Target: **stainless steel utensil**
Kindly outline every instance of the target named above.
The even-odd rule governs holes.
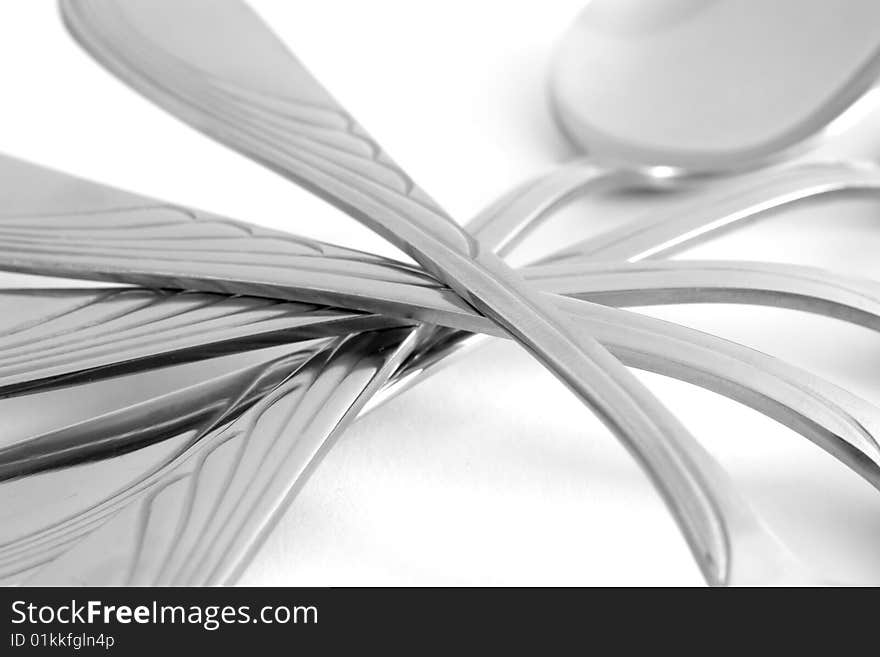
[[[3,483],[7,501],[0,545],[0,581],[39,584],[147,584],[226,581],[245,564],[265,533],[340,431],[374,391],[368,381],[385,381],[384,368],[395,369],[415,345],[412,339],[399,340],[400,330],[370,332],[371,344],[342,339],[330,350],[318,350],[304,360],[296,353],[251,369],[245,378],[261,385],[273,380],[268,391],[251,406],[242,409],[237,396],[217,405],[217,411],[172,440],[157,445],[166,449],[158,455],[145,448],[132,453],[133,463],[122,457]],[[59,483],[77,488],[77,496],[60,496],[46,491],[57,491]],[[295,441],[281,439],[286,434],[296,435]],[[350,407],[337,403],[348,396]],[[31,496],[37,497],[36,508],[31,508]],[[119,471],[129,475],[120,481]]]
[[[511,216],[513,216],[517,213],[510,213]],[[632,272],[627,272],[627,275],[632,274]],[[109,242],[108,245],[109,247]]]
[[[435,250],[435,246],[429,239],[427,251],[425,249],[425,245],[419,241],[425,237],[417,232],[410,234],[410,237],[405,237],[404,240],[410,247],[415,246],[417,253],[414,254],[422,257],[423,264],[427,263],[429,267],[439,265],[439,270],[445,270],[446,275],[452,273],[454,278],[463,273],[467,273],[467,270],[455,269],[456,263],[454,258],[451,260],[442,260],[446,255],[444,252]],[[303,176],[303,171],[297,169],[297,166],[302,165],[302,160],[296,166],[292,166],[290,162],[286,162],[281,166],[285,166],[288,170],[288,174],[293,170],[294,175]],[[321,182],[320,176],[316,179],[313,171],[310,181],[313,185],[317,183],[320,187],[322,180]],[[267,159],[273,160],[276,166],[279,166],[279,162],[277,153],[274,154],[276,158],[273,158],[271,152]],[[250,134],[246,140],[245,138],[245,143],[251,142],[251,146],[254,138],[254,134]],[[331,195],[335,194],[338,198],[339,194],[339,189],[335,190],[331,188],[329,192]],[[225,125],[225,129],[229,129],[229,125],[224,124],[223,117],[220,117],[220,125]],[[498,263],[490,258],[486,261],[492,264],[493,268]],[[258,151],[257,156],[266,158],[267,156],[266,151],[261,154]],[[122,50],[124,50],[129,41],[127,41],[123,44],[116,44],[122,46]],[[390,225],[386,223],[383,228],[387,231]],[[235,142],[235,133],[233,129],[232,133],[233,137],[232,141]],[[384,219],[387,221],[388,217],[380,217],[380,221]],[[164,65],[163,64],[161,68],[167,69],[170,68]],[[557,366],[562,364],[561,361],[557,360]],[[349,197],[346,202],[351,203],[351,198]],[[324,193],[328,193],[328,190],[325,186]],[[449,278],[450,282],[455,283],[455,280]],[[437,256],[440,256],[441,260],[437,262]],[[399,230],[400,226],[395,228],[391,230]],[[446,246],[450,246],[451,242],[447,242]],[[558,352],[557,355],[558,356],[565,352]],[[491,297],[491,300],[496,300],[496,297]],[[464,290],[461,289],[457,289],[460,293]],[[309,146],[314,146],[314,144],[310,142]],[[204,113],[204,107],[202,107],[202,113]],[[311,165],[316,164],[312,160]],[[234,101],[232,104],[234,112]],[[238,146],[241,147],[241,143],[239,142]],[[174,90],[179,91],[179,87]],[[305,178],[310,178],[307,174]],[[510,282],[505,281],[505,285]],[[491,287],[489,291],[492,295]],[[214,120],[218,119],[215,115]],[[374,215],[373,220],[377,219]],[[483,283],[487,282],[480,279]],[[508,324],[507,329],[511,328]],[[240,98],[232,100],[241,100]],[[288,153],[281,155],[290,155]],[[304,173],[308,174],[309,170]],[[136,52],[134,56],[138,56]],[[193,100],[191,96],[189,100]],[[258,134],[256,138],[260,138]],[[262,147],[266,147],[264,143]],[[313,151],[310,155],[314,155]],[[345,197],[345,193],[341,196]],[[496,316],[496,320],[500,318]],[[704,481],[702,485],[706,485]],[[308,161],[308,156],[305,160]],[[375,211],[375,206],[372,211]],[[148,68],[145,65],[144,68]],[[407,229],[407,226],[403,227]],[[486,302],[486,299],[482,300]],[[698,455],[698,452],[694,453]],[[432,258],[432,253],[434,257]],[[473,287],[472,285],[468,287]],[[701,460],[702,456],[700,456]]]
[[[520,341],[591,407],[632,451],[662,492],[707,578],[714,583],[728,579],[731,544],[743,539],[749,557],[737,557],[763,576],[767,564],[796,579],[803,576],[775,540],[763,530],[711,459],[674,418],[606,351],[531,289],[498,258],[460,228],[390,160],[360,126],[334,101],[247,7],[238,3],[130,3],[122,11],[117,4],[98,2],[65,3],[66,19],[82,41],[103,61],[132,84],[221,141],[270,166],[341,207],[396,244]]]
[[[880,42],[875,27],[880,19],[880,6],[870,0],[856,0],[841,6],[814,0],[787,0],[747,7],[735,0],[661,0],[648,6],[636,0],[593,0],[588,3],[558,47],[549,86],[555,115],[564,132],[596,161],[632,168],[660,167],[685,174],[751,169],[805,147],[876,83],[880,70]]]
[[[720,340],[649,318],[626,314],[606,309],[597,317],[593,309],[589,312],[580,312],[581,303],[573,301],[561,305],[600,336],[619,355],[628,363],[686,379],[719,391],[742,390],[745,394],[734,393],[735,397],[797,428],[877,484],[876,447],[872,441],[875,411],[863,402],[816,379],[761,355]],[[58,255],[51,247],[65,244],[70,251],[78,233],[87,232],[78,237],[86,244],[100,244],[103,239],[110,239],[115,247],[120,226],[137,229],[139,225],[158,227],[167,216],[192,218],[202,216],[196,212],[117,192],[60,175],[42,172],[36,177],[44,181],[53,180],[56,187],[71,195],[70,207],[78,207],[79,212],[65,217],[46,216],[38,211],[40,197],[18,199],[19,208],[28,210],[33,225],[29,249],[21,256],[28,258],[43,254],[47,262],[57,261]],[[66,519],[62,518],[32,534],[15,537],[0,553],[7,555],[5,576],[13,578],[26,567],[40,581],[62,572],[53,566],[46,571],[38,564],[51,563],[98,521],[92,515],[88,507]],[[197,260],[198,246],[221,239],[222,231],[235,226],[235,235],[250,233],[246,224],[234,224],[220,218],[210,217],[191,237],[180,236],[175,250],[168,251],[161,266],[167,268],[163,278],[161,269],[149,271],[149,257],[139,257],[138,248],[147,255],[153,249],[148,239],[133,240],[123,248],[125,256],[116,260],[117,271],[128,271],[135,281],[149,275],[153,285],[178,285],[176,263]],[[78,442],[82,435],[82,427],[70,427],[19,445],[5,455],[11,457],[30,456],[32,470],[59,462],[58,448],[75,443],[81,450],[117,449],[131,447],[131,436],[103,432],[99,434],[108,444],[91,445]],[[354,385],[329,392],[336,375],[332,367],[321,368],[319,378],[308,377],[309,386],[315,385],[327,409],[351,409],[337,416],[339,423],[322,425],[303,439],[315,443],[335,437],[342,428],[371,397]],[[119,582],[120,570],[103,559],[104,552],[76,549],[76,562],[72,556],[64,558],[65,570],[84,578],[83,573],[94,573],[96,582]],[[437,283],[417,278],[407,284],[414,290],[402,296],[411,300],[411,305],[433,305],[436,317],[455,317],[462,312],[455,304],[447,303],[445,308],[439,301],[446,297],[436,294]],[[249,545],[251,550],[262,534],[258,519],[269,525],[278,512],[272,497],[258,497],[252,510],[252,523],[257,523],[248,533],[226,537],[224,545],[232,541]],[[221,570],[182,580],[175,575],[167,581],[205,583],[228,581],[242,564],[249,551],[228,553],[221,551],[216,558],[229,561]],[[165,485],[173,464],[173,459],[163,470],[165,477],[151,478],[135,487],[140,493],[134,497],[120,496],[119,492],[107,490],[102,504],[115,509],[125,502],[142,504],[142,496],[149,496],[156,486]],[[250,238],[235,238],[241,261],[259,263],[273,257],[264,233]],[[60,327],[46,331],[51,335],[63,332],[69,342],[83,344],[85,356],[89,354],[89,344],[100,345],[107,333],[91,335],[88,322],[84,336],[71,331],[77,324],[64,319]],[[299,486],[315,451],[307,450],[285,470],[291,479],[281,479],[277,485],[290,492]],[[368,368],[373,374],[364,379],[356,379],[364,387],[373,386],[370,393],[386,382],[398,368],[389,366],[385,368]],[[392,281],[400,275],[400,265],[371,256],[368,260],[374,266],[373,273],[376,278],[383,271]],[[174,329],[155,323],[147,345],[161,355],[164,333]],[[124,293],[147,294],[139,289],[121,292],[100,292],[110,296],[109,303],[95,309],[92,318],[114,312],[113,296]],[[237,298],[236,303],[244,319],[249,314],[247,303],[253,303],[258,310],[265,302],[259,299]],[[160,437],[161,432],[143,425],[134,439],[142,441]],[[366,359],[401,358],[396,350],[370,356],[376,350],[374,345],[362,355]],[[155,549],[161,551],[169,543],[153,540],[149,546],[136,545],[139,554]],[[124,411],[108,424],[120,427],[132,417],[132,411]],[[351,278],[351,285],[363,284],[358,277],[345,272],[346,261],[344,257],[339,279]],[[558,269],[557,265],[536,269],[535,281],[547,284],[548,279],[540,273]],[[186,442],[185,454],[200,453],[202,440]],[[473,321],[489,331],[497,331],[494,324],[475,314]],[[104,209],[99,213],[90,212],[81,199],[90,199]],[[32,554],[34,541],[41,545],[46,540],[53,549]],[[32,337],[26,331],[17,336],[18,344],[33,344]],[[117,541],[119,555],[132,546],[131,542]],[[193,396],[188,402],[189,407],[198,408],[200,396]],[[350,350],[360,341],[373,339],[368,335],[349,342]],[[68,539],[59,543],[51,538],[57,531]],[[125,202],[119,211],[112,211],[114,199]],[[25,326],[36,326],[44,323],[23,319]],[[22,223],[22,217],[13,214],[7,220]],[[290,419],[299,422],[302,411],[297,411]],[[165,239],[165,232],[153,233],[155,239]],[[58,191],[51,196],[54,202],[61,202]],[[297,436],[310,425],[299,425]],[[182,430],[188,427],[179,421],[175,428]],[[49,222],[48,228],[38,229],[39,224]],[[356,260],[357,253],[351,252],[346,256]],[[255,338],[260,338],[258,329],[252,328]],[[6,171],[12,170],[12,163],[7,160]],[[200,305],[198,296],[193,294],[196,307]],[[191,349],[205,348],[193,342]],[[567,275],[559,278],[571,285]],[[139,269],[145,262],[148,268],[146,272]],[[201,515],[193,516],[193,522],[200,521]],[[138,208],[134,217],[130,211],[132,207]],[[217,231],[216,239],[212,234],[206,230]],[[106,429],[108,425],[106,420],[100,424]],[[145,581],[138,576],[131,581]],[[25,167],[18,175],[33,167]],[[81,527],[75,531],[68,531],[72,527]],[[870,311],[869,300],[864,307]],[[237,415],[230,410],[229,418]],[[332,250],[321,246],[320,251]],[[340,258],[346,253],[339,249]],[[490,220],[482,225],[492,226]],[[96,255],[86,250],[85,255]],[[10,354],[15,355],[14,344]]]
[[[7,158],[0,160],[4,174],[14,181],[15,199],[6,199],[7,217],[0,220],[0,234],[15,242],[16,256],[0,256],[0,268],[67,274],[72,260],[84,263],[78,274],[168,288],[261,292],[289,300],[318,295],[332,305],[351,304],[356,297],[383,314],[375,316],[251,297],[188,293],[171,294],[142,289],[8,291],[0,302],[18,307],[15,321],[0,338],[0,381],[9,396],[85,378],[95,379],[165,363],[290,342],[357,331],[375,321],[387,327],[405,325],[413,312],[449,329],[472,326],[476,331],[508,337],[495,324],[464,306],[439,283],[399,262],[260,229],[251,225],[119,191]],[[586,322],[608,348],[627,362],[672,375],[685,363],[681,376],[698,386],[710,371],[722,395],[734,385],[755,394],[766,374],[780,371],[784,383],[768,384],[763,393],[790,411],[804,395],[801,373],[763,364],[750,381],[721,357],[726,353],[751,370],[757,362],[749,349],[658,320],[608,309],[584,309],[582,304],[556,298],[557,293],[615,305],[719,301],[776,304],[829,315],[876,328],[880,325],[879,285],[812,268],[742,262],[654,262],[641,265],[570,258],[523,269],[524,277],[578,321]],[[847,165],[825,165],[823,189],[874,189],[880,178]],[[871,445],[871,413],[860,413],[858,405],[844,404],[859,431],[841,433],[854,443]],[[26,244],[20,235],[8,236],[1,223],[30,224]],[[47,214],[46,198],[58,206],[78,208],[72,215]],[[21,311],[23,299],[38,300],[39,315]],[[817,180],[817,176],[795,176],[784,177],[784,185]],[[307,258],[290,251],[290,244],[310,244]],[[435,358],[440,344],[452,349],[455,339],[424,346]],[[236,262],[230,270],[225,247],[234,244]],[[157,261],[155,242],[166,243],[175,237]],[[320,271],[320,288],[309,289],[314,271]],[[786,397],[785,389],[793,383],[799,392]],[[794,417],[781,418],[787,425],[798,424]],[[106,440],[109,451],[122,444]],[[503,217],[497,206],[489,214]],[[82,201],[90,198],[95,211]],[[38,190],[51,189],[49,198]],[[514,194],[507,202],[517,207]],[[873,459],[872,448],[862,448]]]
[[[26,216],[33,220],[28,251],[19,258],[44,257],[47,266],[59,262],[54,249],[64,244],[71,248],[64,256],[76,255],[76,239],[91,246],[106,240],[119,247],[118,237],[131,230],[141,238],[123,243],[125,256],[101,265],[110,269],[99,276],[127,276],[161,286],[179,286],[177,264],[200,260],[216,263],[220,257],[197,257],[226,240],[236,245],[242,263],[266,264],[286,254],[287,240],[272,241],[256,227],[147,199],[7,159],[3,161],[5,178],[17,183],[3,191],[13,191],[15,198],[6,197],[7,221],[23,223]],[[803,433],[877,485],[875,432],[876,409],[813,376],[756,352],[694,331],[637,315],[609,311],[599,322],[584,314],[597,336],[626,363],[684,379],[746,403]],[[647,265],[661,274],[650,291],[620,293],[628,287],[626,279],[634,275],[642,287],[642,272],[631,266],[618,264],[600,265],[571,259],[565,263],[527,268],[527,277],[548,291],[558,288],[573,294],[600,294],[605,302],[628,301],[641,304],[667,300],[677,289],[689,295],[688,287],[702,288],[710,301],[714,290],[725,300],[729,292],[713,280],[718,266],[701,263],[655,263]],[[22,293],[10,293],[9,302],[17,305],[21,327],[11,326],[18,345],[39,345],[40,337],[29,330],[34,327],[46,338],[63,334],[68,342],[81,345],[84,358],[66,361],[73,368],[82,367],[94,377],[108,373],[89,367],[90,344],[99,347],[106,334],[89,329],[103,317],[117,313],[116,297],[123,292],[153,298],[150,309],[169,304],[176,309],[204,307],[208,295],[164,295],[141,290],[50,292],[40,306],[56,323],[21,314]],[[816,311],[836,307],[833,313],[876,327],[876,286],[803,268],[777,267],[750,263],[726,263],[723,272],[731,286],[742,291],[747,302],[756,300],[748,295],[749,288],[760,294],[770,289],[802,309]],[[170,430],[184,430],[194,424],[183,409],[180,418],[167,413],[171,427],[140,422],[143,410],[171,401],[167,397],[145,406],[122,411],[86,424],[65,427],[0,452],[0,458],[29,457],[26,469],[14,461],[6,465],[34,471],[72,459],[64,446],[72,445],[82,452],[100,453],[101,449],[117,452],[161,438]],[[780,178],[774,188],[779,202],[795,197],[785,189],[797,190],[809,181],[814,193],[844,188],[875,190],[869,170],[841,165],[823,165],[821,173],[802,169]],[[364,258],[372,264],[374,278],[398,279],[402,264],[313,242],[315,252],[334,253],[341,259],[336,274],[356,287],[363,272],[347,273],[348,262]],[[441,357],[462,344],[462,333],[452,332],[446,342],[434,338],[402,372],[402,380],[406,386],[416,379],[411,374],[435,367]],[[10,555],[2,575],[13,579],[30,556],[32,542],[53,535],[52,522],[32,536],[16,536],[0,553]],[[438,306],[433,312],[440,318],[456,317],[460,312],[454,304],[439,305],[431,288],[439,285],[429,279],[414,277],[407,285],[414,287],[407,306]],[[162,228],[151,237],[164,240],[167,217],[186,218],[169,224],[183,233],[161,263],[149,265],[150,240],[144,240],[141,225]],[[78,569],[66,562],[72,573],[94,572],[101,575],[97,581],[118,581],[113,569],[102,564],[102,552],[80,552]],[[176,326],[153,323],[145,346],[160,357],[168,350],[178,358],[187,351],[174,352],[174,340],[165,341],[165,334]],[[241,297],[235,300],[239,312],[225,319],[249,325],[258,344],[262,344],[257,323],[245,322],[252,309],[258,313],[266,306],[262,299]],[[16,517],[9,518],[8,528],[20,528],[22,517],[52,518],[51,509],[36,509],[22,500]],[[355,387],[338,390],[324,400],[329,408],[349,408]],[[245,562],[229,557],[228,569],[204,579],[186,580],[198,583],[225,582]],[[252,509],[254,518],[270,524],[280,511],[267,499]],[[49,562],[83,534],[63,532],[71,538],[38,557]],[[186,408],[199,409],[207,396],[190,392],[176,395]],[[304,463],[297,464],[286,484],[292,491],[301,486]],[[212,288],[216,283],[209,269],[205,270],[206,281],[193,277],[186,284]],[[203,333],[204,338],[189,345],[192,351],[211,350],[210,333]],[[72,321],[65,313],[85,307],[91,309],[84,322]],[[235,541],[258,543],[260,523],[247,535],[235,536]],[[77,518],[91,518],[85,508],[58,527],[66,527]],[[280,286],[273,288],[275,294],[297,296],[296,288],[286,289]],[[105,481],[107,477],[94,477],[79,484],[80,489]],[[118,494],[104,486],[105,503],[111,504]],[[334,380],[333,368],[324,368],[317,378]],[[56,207],[76,208],[77,212],[60,218]],[[709,233],[690,230],[684,241],[697,239]],[[113,433],[112,427],[137,428],[136,432]],[[198,441],[186,442],[186,450],[200,450]],[[494,325],[474,316],[488,330],[494,330]],[[7,353],[16,357],[16,344],[10,344]],[[86,554],[97,560],[91,567],[84,560]],[[713,276],[701,279],[701,271],[708,268]],[[195,227],[179,230],[198,219],[203,221]],[[516,194],[505,201],[516,208]],[[390,301],[386,312],[400,312]],[[97,440],[82,440],[84,430]],[[115,353],[120,360],[126,361],[124,350]],[[500,206],[487,213],[499,217]],[[325,272],[333,275],[332,261]],[[50,195],[39,194],[40,190],[52,190]],[[727,206],[734,207],[734,199],[727,199]],[[701,216],[703,221],[712,217],[704,212]],[[81,257],[96,255],[88,250]],[[154,486],[165,479],[152,479]],[[664,277],[664,271],[673,274],[673,278]],[[685,225],[693,226],[693,216]],[[223,390],[212,385],[207,390]]]

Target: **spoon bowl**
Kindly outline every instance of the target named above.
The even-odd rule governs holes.
[[[703,174],[753,169],[779,159],[809,145],[871,88],[880,73],[880,42],[876,27],[880,21],[880,4],[870,0],[835,3],[795,0],[748,4],[747,10],[735,0],[662,0],[646,3],[636,0],[593,0],[582,12],[559,45],[551,72],[550,93],[552,110],[561,129],[575,145],[601,164],[649,171],[663,166],[658,173]]]

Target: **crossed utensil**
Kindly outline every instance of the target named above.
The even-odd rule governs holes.
[[[669,506],[709,584],[799,583],[823,581],[789,553],[741,498],[717,463],[622,365],[628,365],[687,380],[751,406],[801,433],[877,486],[878,482],[877,408],[808,372],[748,348],[678,325],[621,310],[617,306],[700,301],[766,302],[828,314],[876,328],[880,317],[880,288],[873,282],[805,267],[764,263],[654,260],[775,206],[840,189],[876,190],[880,177],[871,166],[836,163],[777,167],[675,214],[605,232],[514,273],[501,258],[572,196],[602,184],[634,188],[648,183],[634,171],[599,172],[589,165],[548,174],[514,189],[461,229],[401,170],[244,5],[236,2],[180,3],[194,27],[184,44],[161,31],[162,1],[135,21],[121,2],[62,2],[67,26],[88,50],[129,84],[196,127],[322,196],[401,247],[418,265],[330,245],[115,190],[11,159],[0,159],[4,196],[0,221],[0,269],[126,284],[112,289],[8,291],[1,296],[16,311],[0,337],[0,391],[9,396],[274,345],[287,345],[286,354],[0,448],[0,477],[21,502],[0,547],[0,578],[8,582],[115,584],[214,584],[234,581],[275,521],[343,429],[364,410],[411,384],[485,335],[517,339],[594,410],[642,464]],[[42,496],[36,519],[29,519],[28,491],[74,485],[77,468],[167,441],[172,447],[124,477],[75,500]],[[230,58],[229,24],[241,38]],[[23,300],[36,297],[41,301],[30,311]]]

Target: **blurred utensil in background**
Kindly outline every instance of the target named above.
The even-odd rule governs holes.
[[[880,42],[875,27],[880,19],[880,6],[870,0],[857,0],[840,5],[814,0],[784,0],[747,7],[736,0],[663,0],[647,3],[636,0],[591,0],[559,46],[549,86],[556,118],[567,135],[597,161],[633,168],[667,167],[664,173],[699,174],[752,169],[802,149],[829,130],[835,120],[874,85],[880,75]]]

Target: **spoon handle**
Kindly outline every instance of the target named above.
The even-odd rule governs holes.
[[[880,191],[880,169],[872,162],[833,162],[790,163],[764,170],[757,174],[740,176],[719,186],[702,191],[689,200],[663,212],[647,214],[619,227],[582,241],[552,255],[546,261],[559,261],[571,258],[636,261],[668,256],[725,232],[772,210],[797,202],[843,191],[876,194]],[[569,187],[559,186],[554,190],[555,196],[567,199],[584,193],[584,183],[574,180]],[[552,175],[561,180],[565,169],[578,169],[579,165],[573,163],[562,167]]]

